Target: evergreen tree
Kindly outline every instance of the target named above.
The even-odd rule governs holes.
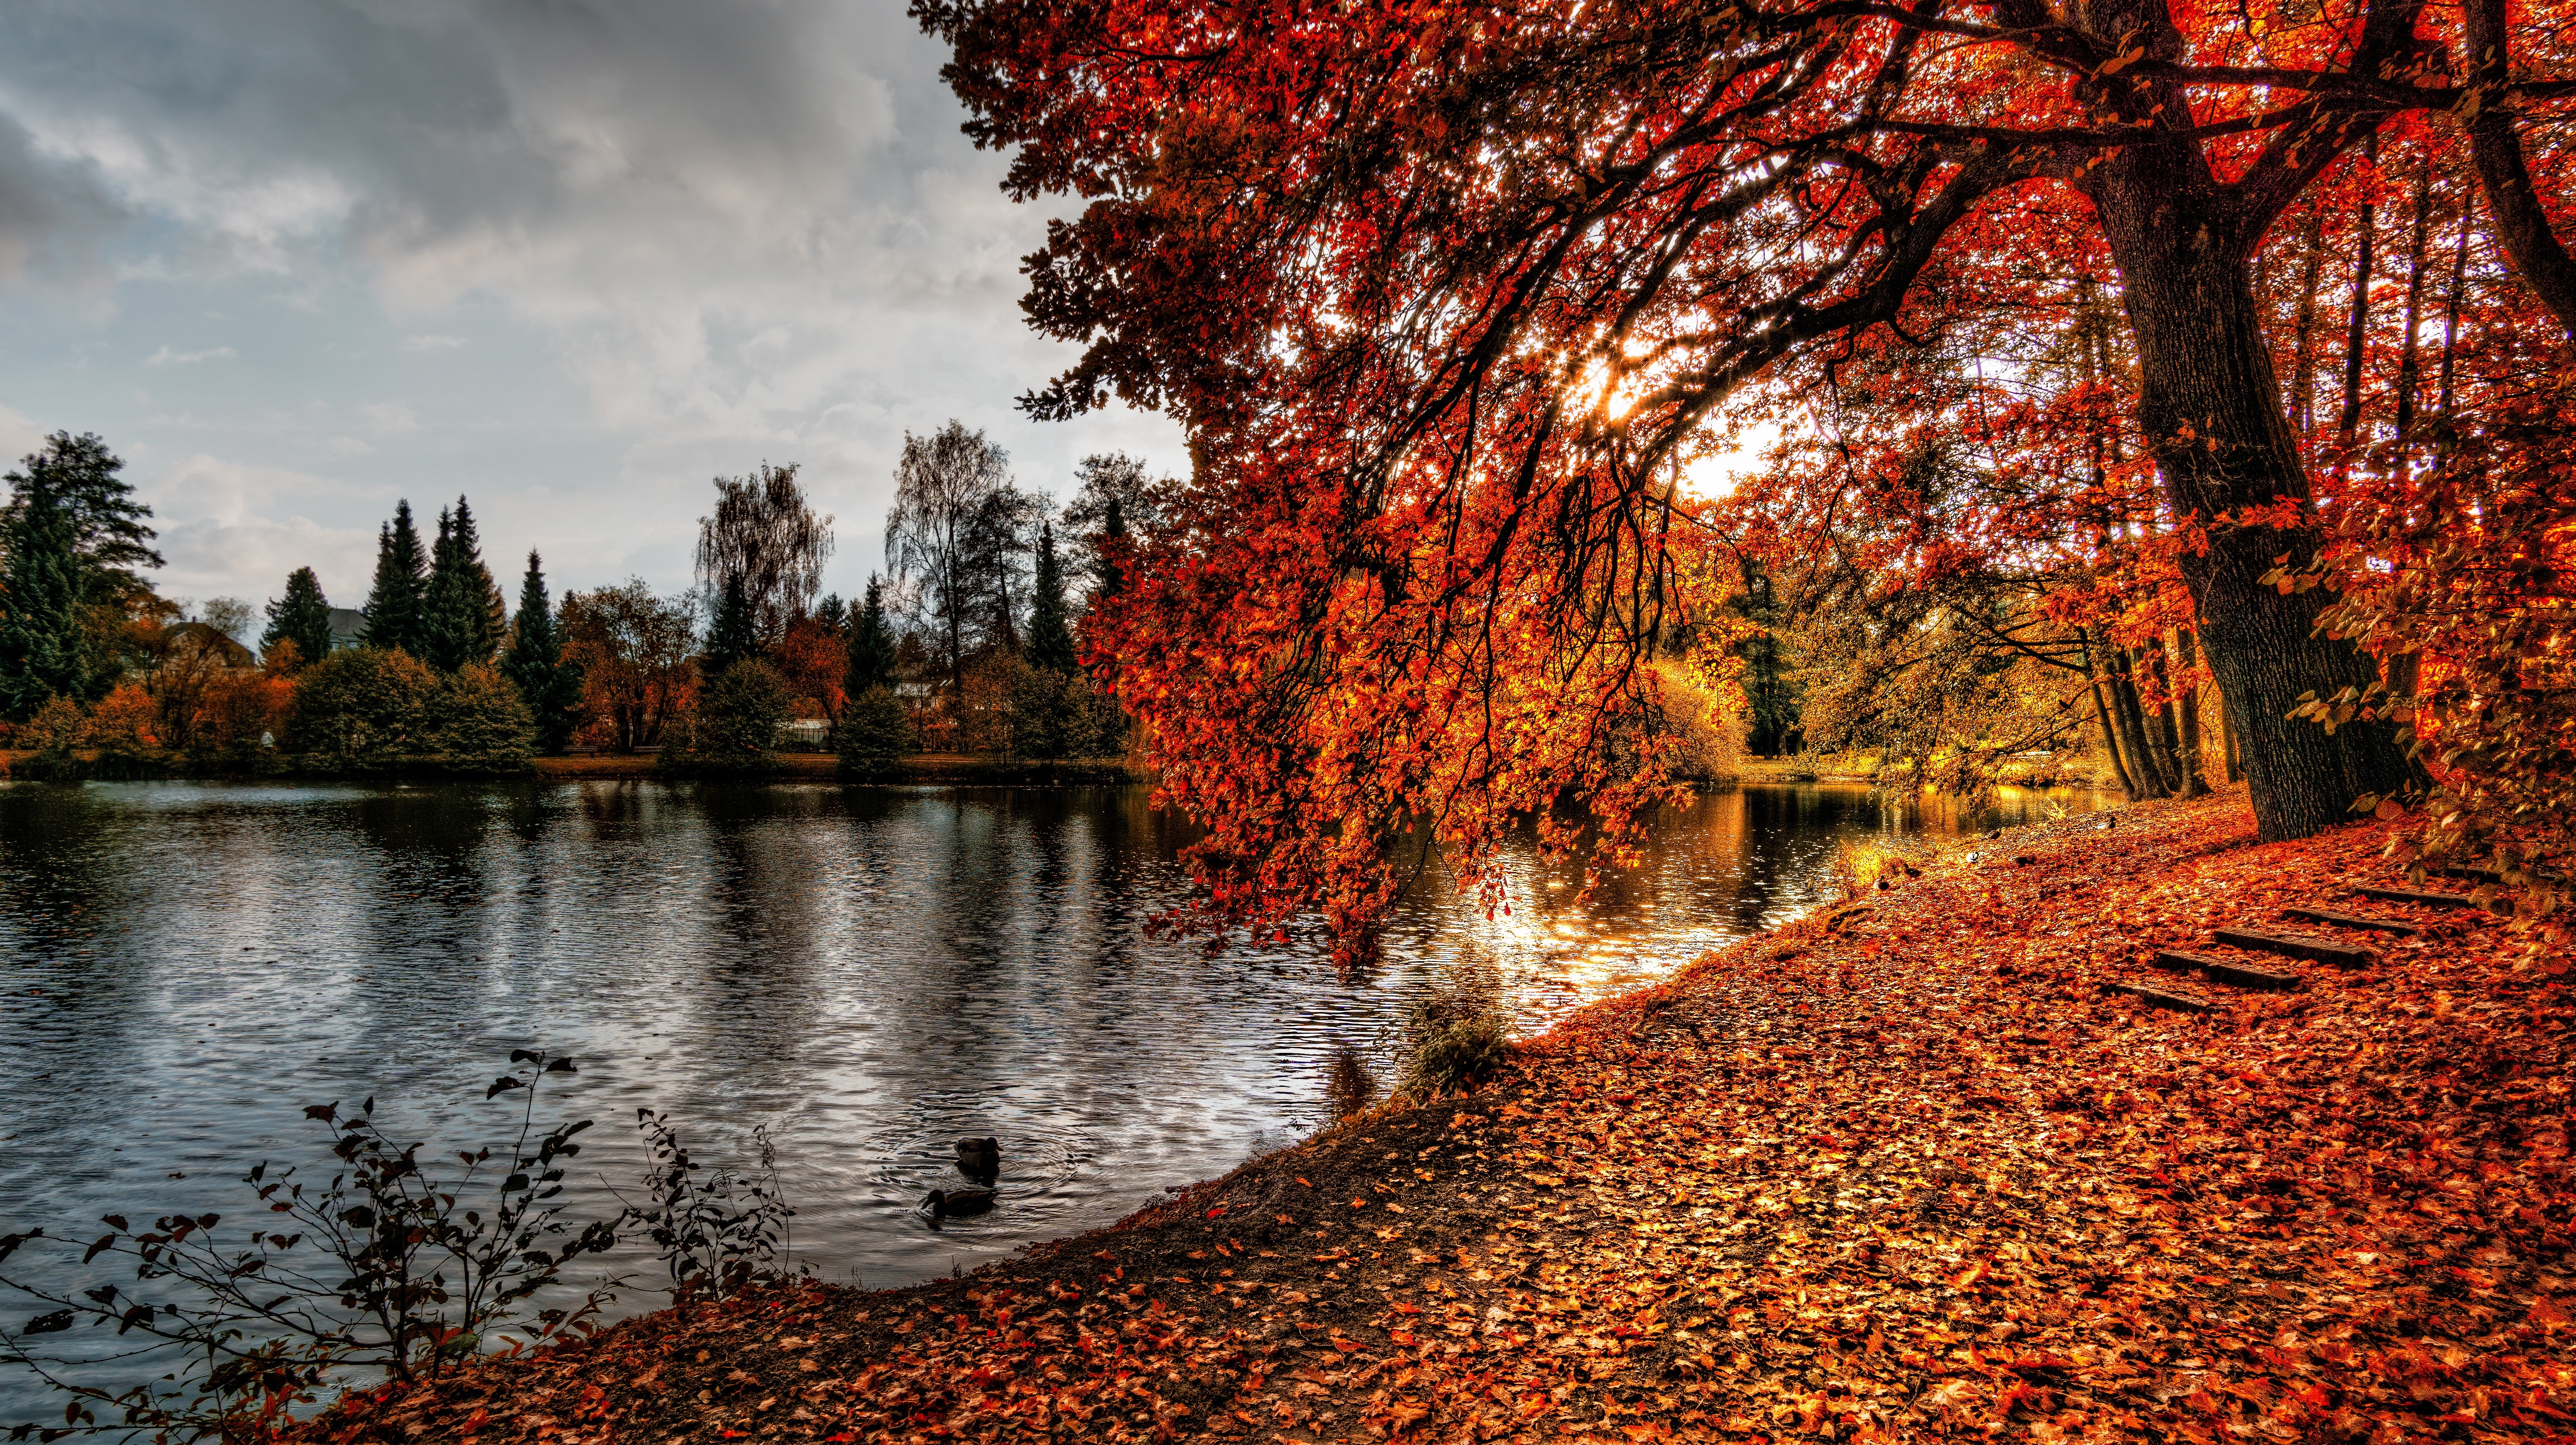
[[[848,629],[848,665],[843,686],[853,699],[872,689],[886,689],[890,694],[897,680],[895,670],[897,643],[883,601],[883,580],[871,576],[862,603],[853,616]]]
[[[425,592],[420,634],[422,659],[448,672],[490,660],[499,643],[503,617],[496,587],[480,555],[479,539],[469,505],[462,496],[453,511],[443,510]]]
[[[538,552],[530,551],[518,609],[511,626],[511,642],[501,668],[518,688],[534,722],[538,750],[552,755],[567,745],[577,725],[584,675],[580,663],[563,658],[562,635],[550,611],[550,602]]]
[[[61,493],[39,476],[12,475],[16,490],[7,514],[0,516],[0,556],[5,556],[6,570],[0,577],[0,674],[0,711],[12,720],[26,721],[56,695],[77,699],[87,693],[94,670],[89,633],[83,625],[84,591],[75,520]]]
[[[1113,495],[1108,501],[1102,528],[1103,553],[1098,562],[1100,595],[1112,597],[1122,590],[1124,581],[1119,565],[1108,553],[1109,545],[1122,542],[1127,533],[1120,500]]]
[[[288,576],[284,598],[267,603],[265,611],[270,623],[260,642],[263,653],[272,652],[280,642],[292,642],[303,662],[308,665],[321,659],[331,651],[330,608],[312,568],[302,566]]]
[[[836,634],[844,634],[851,618],[847,606],[837,593],[827,595],[816,607],[813,617]]]
[[[428,582],[426,563],[408,501],[399,501],[393,522],[380,529],[379,556],[370,594],[364,609],[365,623],[362,639],[366,646],[383,649],[399,649],[416,654],[421,652],[423,612]]]
[[[1064,574],[1053,543],[1051,523],[1041,527],[1036,559],[1027,660],[1036,668],[1052,674],[1072,673],[1076,664],[1075,643],[1068,625]]]
[[[756,619],[744,586],[738,575],[726,580],[718,597],[700,665],[702,677],[712,679],[723,674],[736,663],[757,658],[759,650]]]
[[[57,693],[83,702],[103,695],[118,671],[115,637],[127,615],[153,599],[137,568],[160,566],[163,560],[151,547],[150,508],[133,501],[132,488],[117,475],[124,465],[95,434],[54,433],[7,476],[12,497],[0,511],[0,714],[23,720]]]

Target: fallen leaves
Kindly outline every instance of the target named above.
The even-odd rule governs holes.
[[[2431,911],[2367,973],[2307,965],[2303,993],[2212,992],[2209,1015],[2156,1014],[2101,986],[2155,975],[2139,958],[2379,880],[2377,824],[2291,845],[2256,845],[2239,802],[2129,809],[2122,828],[2029,843],[2033,866],[1952,860],[1833,929],[1816,919],[1714,957],[1660,988],[1603,1004],[1517,1054],[1513,1074],[1473,1097],[1376,1116],[1163,1202],[1112,1231],[917,1289],[878,1295],[803,1288],[627,1322],[590,1342],[471,1370],[452,1392],[355,1399],[308,1431],[332,1441],[726,1438],[1003,1441],[1221,1436],[1294,1442],[1387,1439],[1897,1438],[1936,1434],[2180,1439],[2537,1438],[2571,1433],[2567,1002],[2561,983],[2488,916]],[[1366,1226],[1350,1212],[1297,1224],[1256,1205],[1294,1184],[1406,1212]]]

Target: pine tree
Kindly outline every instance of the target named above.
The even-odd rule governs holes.
[[[380,529],[379,556],[370,594],[364,609],[365,622],[362,640],[370,647],[419,653],[427,580],[426,563],[408,501],[399,501],[393,522]]]
[[[6,515],[0,517],[0,557],[5,557],[6,571],[0,573],[0,712],[16,722],[29,719],[55,695],[78,699],[88,692],[93,670],[88,633],[83,624],[84,592],[75,518],[60,492],[41,479],[13,473],[16,491]]]
[[[1064,574],[1052,538],[1052,525],[1042,525],[1036,558],[1027,660],[1036,668],[1056,675],[1073,672],[1076,664],[1075,644],[1068,624]]]
[[[883,601],[883,584],[880,578],[871,577],[862,603],[853,616],[848,629],[848,665],[843,686],[853,699],[873,688],[892,690],[896,681],[895,664],[897,646]]]
[[[124,465],[97,435],[56,432],[6,476],[12,495],[0,512],[0,713],[23,719],[56,693],[80,702],[104,695],[119,670],[113,626],[150,599],[150,587],[136,570],[163,564],[151,546],[150,508],[133,501],[132,488],[118,476]]]
[[[535,723],[538,750],[552,755],[567,745],[577,724],[583,679],[581,664],[563,659],[561,634],[550,611],[549,595],[537,551],[530,551],[518,609],[511,626],[511,643],[501,667],[518,688]]]
[[[1121,543],[1127,534],[1119,498],[1112,496],[1108,502],[1102,528],[1102,554],[1098,562],[1099,591],[1102,596],[1114,596],[1122,590],[1124,581],[1119,565],[1108,553],[1113,544]]]
[[[727,578],[719,595],[700,665],[702,678],[712,679],[722,674],[735,663],[756,658],[759,652],[756,618],[739,575]]]
[[[462,496],[453,511],[443,510],[426,589],[421,635],[423,660],[448,671],[492,660],[504,622],[496,587],[480,555],[479,540],[469,505]]]
[[[260,642],[263,653],[272,652],[280,642],[292,642],[305,666],[320,660],[331,651],[330,608],[312,568],[302,566],[288,576],[284,598],[267,603],[265,611],[270,623]]]

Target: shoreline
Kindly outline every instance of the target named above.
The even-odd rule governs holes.
[[[2141,956],[2292,904],[2355,906],[2348,885],[2393,881],[2370,822],[2295,843],[2259,844],[2241,793],[2019,828],[1990,850],[1949,849],[1917,878],[1709,954],[1658,986],[1597,1004],[1514,1050],[1507,1069],[1472,1093],[1416,1107],[1383,1106],[1096,1230],[949,1279],[881,1293],[789,1283],[733,1301],[631,1317],[585,1342],[475,1365],[441,1386],[349,1396],[300,1432],[309,1441],[1104,1439],[1729,1439],[1951,1430],[2019,1436],[2434,1433],[2536,1436],[2564,1417],[2568,1201],[2565,956],[2528,957],[2492,915],[2367,903],[2419,925],[2359,974],[2302,964],[2303,992],[2245,993],[2153,971]]]
[[[664,772],[655,753],[538,756],[521,765],[455,767],[436,757],[407,758],[362,768],[309,765],[301,755],[264,754],[251,768],[231,767],[170,752],[123,754],[106,759],[93,749],[73,754],[87,776],[76,780],[331,781],[689,781],[690,775]],[[1002,786],[1151,785],[1157,776],[1120,758],[1036,760],[969,754],[912,754],[895,758],[884,775],[866,780],[843,777],[836,755],[825,753],[781,753],[768,767],[724,780],[755,782],[842,782],[857,785],[957,784]],[[1731,774],[1686,780],[1710,791],[1749,785],[1831,784],[1902,788],[1909,784],[1825,761],[1746,759]],[[1997,780],[2006,786],[2111,789],[2098,778],[2074,772],[2063,776],[2023,776]],[[38,756],[30,750],[0,749],[0,780],[40,780],[31,769]]]
[[[524,764],[495,767],[453,766],[436,757],[406,758],[367,768],[308,766],[300,755],[265,754],[252,769],[227,768],[174,753],[130,754],[109,758],[87,749],[72,756],[90,775],[79,780],[120,781],[163,780],[325,782],[338,781],[693,781],[696,775],[664,772],[654,753],[539,756]],[[1155,778],[1118,758],[1037,760],[962,754],[915,754],[895,758],[883,777],[846,779],[834,754],[781,753],[770,766],[723,781],[774,782],[844,782],[856,785],[964,784],[1046,786],[1151,783]],[[29,769],[38,756],[30,750],[0,750],[0,780],[37,780]]]

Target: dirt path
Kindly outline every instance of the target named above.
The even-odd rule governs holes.
[[[352,1402],[311,1434],[346,1441],[1009,1440],[1215,1436],[1252,1440],[1904,1437],[1938,1434],[2187,1439],[2568,1438],[2576,1405],[2568,1316],[2567,999],[2563,957],[2532,956],[2489,914],[2354,900],[2349,884],[2395,881],[2368,826],[2297,844],[2257,846],[2240,799],[2144,808],[2018,833],[1891,892],[1716,954],[1664,986],[1601,1005],[1519,1052],[1511,1072],[1469,1097],[1372,1117],[1211,1182],[1126,1223],[957,1280],[881,1294],[807,1290],[627,1322],[589,1343],[482,1369],[440,1392]],[[2282,904],[2325,904],[2419,923],[2361,973],[2288,963],[2305,990],[2268,994],[2194,985],[2210,1013],[2166,1013],[2104,984],[2178,988],[2145,963],[2156,948],[2208,948],[2215,924],[2277,921]]]

